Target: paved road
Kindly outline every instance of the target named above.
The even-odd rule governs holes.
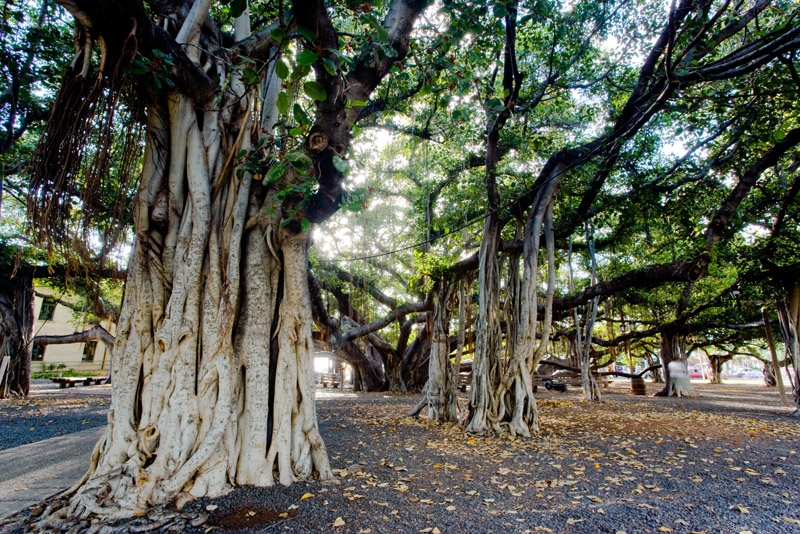
[[[54,494],[70,487],[81,478],[86,471],[91,453],[95,444],[101,435],[105,427],[97,427],[86,430],[9,449],[0,452],[0,519],[41,501]]]

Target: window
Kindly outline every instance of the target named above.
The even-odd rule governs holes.
[[[48,321],[53,319],[56,303],[55,299],[48,297],[43,298],[40,310],[38,317],[39,320]]]
[[[31,361],[41,361],[44,359],[45,347],[44,345],[33,345],[31,353]]]
[[[97,341],[89,341],[85,343],[83,351],[83,356],[82,361],[86,362],[90,362],[94,361],[95,354],[97,345]]]

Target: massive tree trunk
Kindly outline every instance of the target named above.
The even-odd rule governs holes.
[[[487,130],[486,172],[487,212],[479,252],[478,284],[479,288],[478,316],[476,324],[476,342],[473,360],[473,373],[469,405],[464,422],[468,433],[483,434],[500,430],[496,416],[501,410],[503,392],[497,390],[501,380],[502,334],[499,315],[500,307],[500,266],[498,258],[501,224],[499,211],[501,204],[497,181],[497,166],[499,162],[499,148],[500,132],[512,113],[510,107],[518,96],[522,81],[522,76],[517,68],[515,47],[517,12],[516,2],[510,2],[505,19],[505,39],[503,69],[503,87],[507,91],[503,103],[504,107],[490,123]]]
[[[136,213],[137,231],[113,360],[113,391],[109,425],[94,451],[92,463],[84,483],[78,486],[69,510],[58,513],[79,516],[91,512],[113,517],[131,515],[153,503],[224,494],[232,483],[263,485],[331,475],[326,452],[317,428],[314,403],[312,322],[306,272],[307,244],[306,234],[280,230],[280,213],[268,215],[265,210],[276,201],[276,189],[261,186],[246,172],[240,180],[225,172],[231,154],[249,148],[249,135],[237,135],[251,130],[252,94],[240,83],[231,85],[237,92],[227,101],[229,113],[205,111],[201,124],[192,104],[183,96],[171,96],[167,105],[150,107],[146,156]]]
[[[790,373],[790,379],[792,383],[792,394],[796,409],[793,415],[800,416],[800,374],[798,370],[800,363],[800,283],[790,283],[786,291],[787,295],[784,301],[778,302],[778,315],[786,351],[786,357],[792,364],[794,376]]]
[[[7,390],[21,396],[27,396],[30,388],[31,358],[31,343],[33,332],[33,283],[32,270],[22,265],[12,277],[10,273],[3,273],[0,277],[0,357],[6,356],[10,358],[6,386]],[[0,397],[5,392],[0,391]]]
[[[554,294],[556,270],[555,266],[553,226],[553,209],[557,183],[542,189],[530,211],[525,227],[523,251],[523,266],[519,292],[519,304],[513,317],[508,319],[513,324],[508,361],[497,394],[500,398],[499,410],[494,419],[508,424],[502,428],[512,435],[529,437],[539,431],[538,411],[533,391],[533,375],[547,348],[552,324],[552,303]],[[547,271],[547,289],[544,301],[545,314],[541,324],[541,339],[537,342],[539,298],[539,260],[541,237],[544,233]]]

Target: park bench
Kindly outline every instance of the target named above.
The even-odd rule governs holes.
[[[582,386],[582,379],[580,373],[569,372],[562,372],[552,375],[541,375],[535,372],[533,383],[533,391],[536,393],[539,387],[544,387],[544,383],[550,381],[557,385],[580,387]],[[459,375],[459,381],[458,390],[464,392],[471,383],[472,379],[472,372],[461,372]],[[594,372],[592,373],[600,386],[604,388],[608,387],[609,381],[608,376]]]
[[[94,384],[100,384],[107,380],[108,377],[98,376],[88,376],[86,377],[54,377],[50,379],[53,382],[59,384],[59,388],[73,387],[78,384],[82,384],[88,386]]]
[[[334,388],[338,388],[340,386],[341,382],[339,375],[335,373],[319,373],[317,383],[321,385],[326,388],[330,385]]]

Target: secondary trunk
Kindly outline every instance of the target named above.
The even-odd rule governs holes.
[[[489,414],[496,411],[497,398],[493,395],[499,376],[499,354],[501,347],[501,329],[498,315],[499,307],[499,290],[500,270],[497,257],[499,241],[499,219],[496,213],[491,213],[486,220],[479,252],[479,260],[478,283],[479,287],[478,314],[476,325],[476,342],[472,368],[473,374],[470,390],[470,398],[465,421],[467,433],[484,434],[490,431]]]
[[[452,381],[457,379],[457,375],[452,375],[449,358],[450,354],[449,329],[454,286],[440,281],[438,290],[435,298],[432,316],[433,327],[429,363],[428,380],[426,389],[427,409],[427,419],[437,422],[455,421],[457,417],[453,395]]]
[[[721,384],[722,382],[721,376],[722,370],[724,363],[732,359],[732,355],[714,354],[708,354],[708,357],[711,364],[711,377],[710,382],[713,384]]]
[[[0,278],[0,357],[6,356],[10,358],[7,383],[7,390],[21,396],[28,396],[30,385],[31,359],[31,341],[33,333],[33,285],[32,270],[23,265],[17,271],[13,277],[5,273]],[[0,390],[0,399],[4,392]]]
[[[676,331],[670,330],[666,330],[660,334],[660,354],[665,386],[660,392],[656,393],[656,396],[670,396],[675,394],[673,382],[670,377],[669,363],[680,360],[679,349],[679,335]]]
[[[800,365],[800,335],[798,330],[800,323],[800,283],[793,283],[787,290],[787,298],[777,304],[779,320],[786,350],[786,358],[791,361],[794,373],[794,377],[790,372],[790,379],[792,383],[792,395],[796,409],[793,415],[800,416],[800,375],[797,371]]]
[[[781,398],[781,403],[784,405],[788,404],[786,393],[781,374],[781,367],[778,361],[774,338],[766,308],[762,308],[762,318],[764,322],[766,339],[771,358],[769,369],[773,372],[774,386],[777,384]],[[767,366],[765,366],[765,382],[767,378]]]

